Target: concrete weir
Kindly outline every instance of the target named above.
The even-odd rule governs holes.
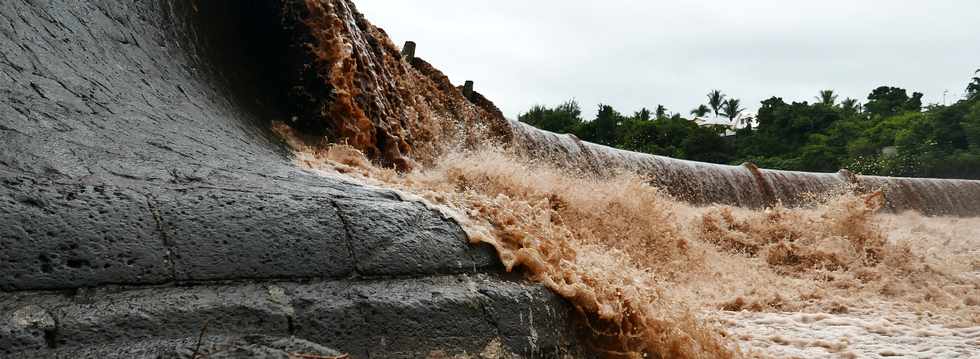
[[[406,202],[393,193],[307,173],[291,164],[291,154],[269,131],[271,120],[290,119],[288,68],[297,65],[293,28],[279,1],[237,0],[90,1],[12,0],[0,4],[0,343],[0,357],[125,357],[285,357],[289,353],[328,355],[348,353],[355,357],[421,357],[437,351],[478,353],[489,345],[528,357],[548,357],[577,353],[570,306],[546,290],[504,274],[491,248],[469,246],[459,225],[418,203]]]
[[[972,180],[879,177],[855,175],[845,169],[835,173],[817,173],[761,169],[751,163],[735,166],[696,162],[622,150],[582,141],[572,135],[558,134],[538,129],[520,122],[510,121],[513,145],[532,156],[548,159],[554,163],[591,172],[606,173],[609,169],[624,170],[648,177],[652,185],[681,200],[698,205],[720,204],[748,208],[763,208],[779,203],[791,207],[812,205],[812,197],[852,189],[861,192],[882,190],[885,199],[884,210],[891,212],[915,211],[926,215],[971,217],[980,216],[980,181]]]

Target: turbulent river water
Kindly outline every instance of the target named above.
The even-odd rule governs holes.
[[[393,189],[455,218],[472,242],[492,244],[508,271],[517,271],[564,297],[578,309],[591,345],[606,357],[711,358],[766,357],[980,357],[980,220],[936,216],[980,214],[980,181],[871,178],[845,172],[826,174],[763,170],[752,165],[724,166],[685,161],[606,148],[506,120],[491,102],[475,92],[463,94],[438,69],[413,55],[403,56],[382,30],[372,25],[347,0],[304,0],[305,25],[310,29],[310,44],[315,74],[330,96],[318,98],[310,113],[293,117],[301,126],[326,128],[327,138],[277,123],[272,128],[294,149],[298,165],[321,174]]]
[[[489,348],[480,357],[509,357],[505,349],[538,356],[538,342],[549,352],[597,350],[601,358],[879,357],[980,358],[980,217],[980,188],[980,181],[868,177],[845,172],[817,174],[693,162],[608,148],[511,121],[478,92],[459,88],[431,64],[401,48],[357,11],[353,0],[173,1],[17,1],[0,5],[0,91],[0,269],[0,315],[0,356],[151,356],[177,349],[180,357],[197,357],[203,342],[214,342],[212,354],[226,347],[285,356],[286,345],[331,352],[325,344],[368,358],[427,350]],[[536,286],[514,282],[478,251],[460,251],[456,239],[493,246],[503,266],[565,299],[559,302]],[[271,127],[291,148],[297,167],[353,185],[301,175],[281,162],[286,151],[265,131]],[[414,204],[396,204],[390,193],[424,204],[454,220],[467,234],[463,240],[452,222]],[[420,227],[436,222],[434,228],[409,228],[405,219],[424,212]],[[575,340],[541,339],[579,328]],[[542,311],[558,322],[538,332]],[[517,295],[511,314],[499,309]],[[578,312],[566,323],[569,307]]]
[[[753,210],[723,206],[695,206],[675,199],[649,184],[650,180],[626,172],[600,178],[526,159],[518,154],[492,147],[448,152],[430,165],[405,173],[376,167],[356,149],[342,144],[316,148],[304,145],[282,124],[275,129],[291,143],[300,165],[328,176],[344,176],[354,180],[396,189],[455,218],[468,233],[471,241],[493,244],[506,267],[545,285],[577,305],[592,331],[593,344],[610,357],[676,357],[699,358],[728,357],[977,357],[980,350],[980,219],[878,213],[883,201],[880,191],[860,196],[844,189],[837,194],[815,197],[806,209],[775,207]]]

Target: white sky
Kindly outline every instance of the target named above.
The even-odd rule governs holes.
[[[865,100],[872,89],[883,84],[926,93],[926,103],[942,103],[944,89],[949,91],[947,103],[961,96],[974,70],[980,68],[980,0],[669,0],[588,0],[353,0],[372,23],[386,30],[398,45],[409,39],[418,42],[418,55],[446,73],[455,84],[474,79],[477,89],[497,104],[509,118],[536,104],[554,105],[572,97],[581,103],[585,118],[592,119],[597,103],[609,104],[626,114],[645,106],[652,109],[661,103],[673,112],[687,113],[705,100],[707,91],[717,88],[739,99],[754,112],[760,101],[775,95],[790,101],[812,101],[820,89],[834,89],[842,96]]]

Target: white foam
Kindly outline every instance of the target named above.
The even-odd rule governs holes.
[[[866,358],[980,358],[980,327],[952,328],[939,323],[939,318],[931,318],[913,313],[889,311],[885,307],[863,312],[844,314],[822,314],[731,312],[713,312],[708,316],[727,329],[745,350],[758,354],[789,358],[845,358],[849,357]]]

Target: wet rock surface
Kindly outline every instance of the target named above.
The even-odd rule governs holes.
[[[469,246],[458,224],[417,203],[405,202],[392,192],[304,172],[292,165],[288,150],[269,132],[270,120],[290,120],[278,67],[292,62],[269,55],[288,51],[279,1],[107,1],[92,2],[12,0],[0,6],[0,234],[0,357],[191,357],[195,350],[216,357],[286,357],[295,350],[313,354],[350,353],[355,357],[416,357],[435,350],[475,352],[494,339],[523,356],[548,356],[576,350],[568,305],[544,289],[495,274],[501,270],[490,248]]]
[[[12,357],[75,357],[79,355],[97,357],[138,357],[185,353],[190,347],[211,348],[200,352],[219,352],[221,348],[250,346],[228,338],[259,336],[273,341],[292,340],[315,344],[314,348],[331,348],[358,357],[417,357],[436,350],[476,353],[493,340],[501,341],[511,351],[534,357],[575,353],[573,334],[556,323],[570,323],[572,314],[559,298],[545,289],[493,275],[477,274],[416,278],[319,281],[246,281],[179,286],[139,287],[107,287],[63,293],[16,292],[0,296],[0,309],[5,317],[0,323],[0,353]],[[263,340],[263,344],[248,350],[266,351],[270,340]],[[291,349],[295,352],[324,355],[321,350],[306,351]]]

